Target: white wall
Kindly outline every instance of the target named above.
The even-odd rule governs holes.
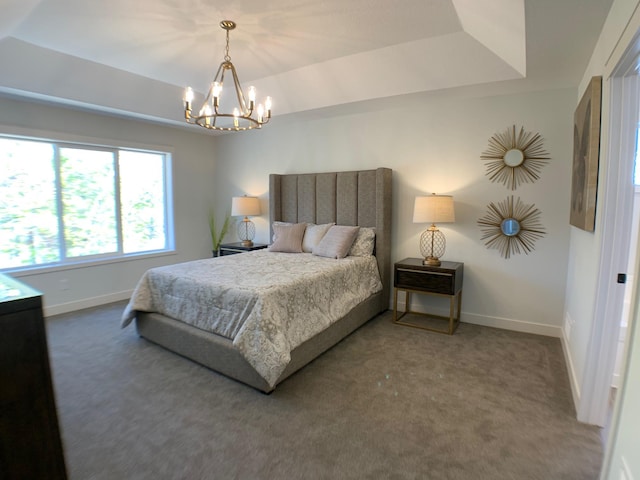
[[[426,226],[411,223],[414,195],[434,192],[454,195],[457,223],[440,225],[447,238],[447,251],[443,259],[465,262],[462,321],[559,336],[562,323],[569,240],[570,169],[572,156],[572,119],[576,93],[574,89],[551,91],[493,96],[456,92],[412,95],[325,110],[315,115],[303,114],[275,118],[262,131],[237,135],[226,135],[216,139],[217,176],[216,187],[220,201],[229,201],[231,196],[245,193],[261,196],[265,214],[256,220],[257,241],[268,241],[268,174],[363,169],[385,166],[394,169],[393,228],[392,260],[419,256],[418,237]],[[543,135],[545,148],[552,157],[538,182],[521,186],[513,194],[540,209],[547,234],[529,255],[517,255],[506,261],[496,250],[488,250],[480,240],[481,234],[476,221],[485,214],[488,203],[503,201],[512,192],[501,184],[492,183],[485,175],[485,164],[480,158],[491,136],[513,125]],[[439,309],[448,308],[441,300],[422,297],[420,306]]]
[[[12,275],[44,293],[45,314],[54,314],[127,298],[144,271],[151,267],[211,256],[210,238],[207,221],[207,210],[213,202],[214,153],[213,146],[214,139],[210,136],[191,133],[184,130],[106,116],[3,98],[0,98],[0,133],[47,134],[56,139],[73,140],[102,141],[113,146],[145,146],[173,151],[174,210],[176,239],[176,253],[171,255],[94,266],[73,268],[44,273],[17,273]],[[68,281],[68,290],[61,290],[61,280]]]

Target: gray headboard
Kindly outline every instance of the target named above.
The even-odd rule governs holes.
[[[376,228],[376,239],[375,252],[383,285],[383,300],[387,309],[389,305],[391,278],[391,222],[392,188],[392,170],[388,168],[379,168],[374,170],[302,174],[271,174],[269,178],[269,199],[271,224],[275,221],[294,222],[306,222],[320,224],[334,222],[339,225],[356,225]]]

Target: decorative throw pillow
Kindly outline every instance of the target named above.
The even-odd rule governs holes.
[[[335,223],[330,223],[326,224],[317,225],[313,224],[308,224],[304,234],[302,245],[302,251],[308,253],[312,253],[314,249],[327,232]]]
[[[302,253],[302,241],[306,227],[306,223],[298,223],[300,224],[284,225],[273,225],[275,236],[275,242],[269,247],[269,251],[275,252],[294,253]]]
[[[314,255],[332,258],[345,258],[353,243],[360,227],[356,226],[339,226],[333,225],[328,231],[313,250]]]
[[[273,233],[272,242],[275,242],[276,238],[277,235],[275,226],[279,225],[282,226],[282,225],[287,226],[293,225],[293,223],[289,222],[274,221],[272,225],[273,227]]]
[[[357,235],[348,253],[349,256],[368,256],[373,254],[375,243],[375,228],[369,227],[360,227]]]

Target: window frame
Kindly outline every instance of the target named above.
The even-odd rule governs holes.
[[[0,138],[22,141],[42,142],[51,144],[55,151],[54,155],[56,199],[60,256],[60,261],[50,263],[0,268],[1,273],[14,273],[20,276],[131,261],[143,258],[159,257],[176,254],[174,219],[173,170],[173,159],[174,153],[171,147],[101,139],[89,137],[46,132],[0,125]],[[62,210],[60,148],[76,148],[114,153],[114,207],[116,211],[116,225],[117,251],[83,256],[68,256],[64,238]],[[122,151],[158,154],[163,156],[164,219],[165,248],[128,253],[124,253],[124,244],[120,189],[119,152]]]

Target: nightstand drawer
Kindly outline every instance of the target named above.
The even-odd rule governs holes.
[[[449,295],[455,294],[455,279],[454,275],[449,273],[431,272],[424,274],[426,272],[400,268],[395,268],[396,277],[394,280],[394,286],[398,288],[402,288],[414,290],[422,290],[434,293],[439,293]]]

